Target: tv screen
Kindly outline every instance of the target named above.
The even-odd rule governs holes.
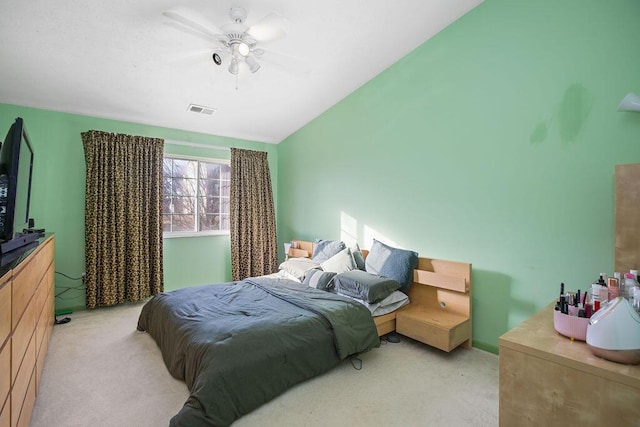
[[[0,244],[1,252],[6,252],[34,241],[37,236],[24,237],[24,230],[29,226],[29,214],[32,174],[34,154],[22,118],[17,118],[9,130],[3,144],[0,148]]]

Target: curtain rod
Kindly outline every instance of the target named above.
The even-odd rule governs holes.
[[[186,142],[170,140],[165,139],[164,142],[165,144],[172,145],[186,146],[193,147],[210,149],[217,150],[230,151],[230,147],[218,146],[198,143]]]

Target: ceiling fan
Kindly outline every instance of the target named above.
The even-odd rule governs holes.
[[[212,55],[213,61],[218,65],[228,61],[228,71],[236,77],[243,67],[254,73],[261,69],[258,60],[266,52],[261,46],[266,43],[274,41],[286,36],[285,26],[287,22],[285,18],[274,12],[268,14],[250,27],[245,24],[247,13],[245,9],[236,6],[229,9],[230,22],[217,28],[203,19],[196,13],[188,9],[176,7],[164,12],[163,15],[175,21],[191,31],[197,33],[215,41],[218,45]]]

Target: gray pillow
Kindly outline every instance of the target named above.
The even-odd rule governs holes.
[[[386,277],[397,281],[401,286],[400,290],[407,293],[413,282],[413,270],[417,268],[418,260],[418,255],[416,252],[392,247],[374,239],[373,244],[365,262],[366,271],[370,273]]]
[[[359,270],[365,270],[365,260],[359,246],[357,242],[353,242],[347,246],[350,250],[354,261],[356,266]]]
[[[332,282],[337,273],[331,272],[327,272],[320,270],[315,269],[308,272],[303,282],[305,284],[312,287],[316,288],[320,290],[326,290],[330,289],[334,286]]]
[[[341,251],[346,247],[342,241],[322,240],[316,240],[313,253],[312,260],[316,262],[321,263],[327,260]]]
[[[395,280],[379,276],[359,270],[353,270],[351,271],[339,274],[334,279],[334,286],[337,292],[349,296],[363,300],[369,303],[375,303],[382,300],[400,288],[400,284]]]

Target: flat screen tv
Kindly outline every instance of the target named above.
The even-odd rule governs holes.
[[[17,118],[9,130],[3,144],[0,148],[0,253],[4,254],[30,244],[40,236],[36,233],[30,232],[29,227],[30,223],[29,216],[34,152],[25,128],[23,118]]]

